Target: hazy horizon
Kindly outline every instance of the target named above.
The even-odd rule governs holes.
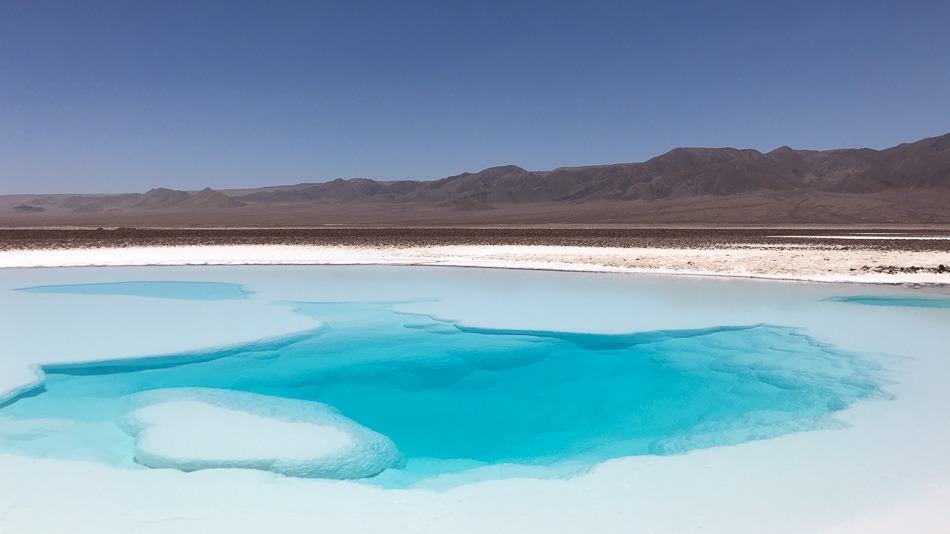
[[[150,185],[143,189],[114,191],[46,191],[40,192],[32,191],[6,192],[0,191],[0,196],[39,195],[69,195],[73,194],[84,195],[115,195],[135,193],[144,193],[153,189],[172,189],[188,191],[197,191],[208,188],[219,191],[254,189],[271,187],[288,186],[307,183],[324,183],[339,179],[368,179],[380,182],[402,181],[406,180],[417,181],[432,181],[465,173],[476,173],[494,166],[475,169],[467,169],[443,176],[420,178],[378,178],[367,176],[359,176],[318,178],[293,181],[250,184],[231,186],[226,185],[214,187],[207,185],[201,185],[179,188],[170,187],[159,183]],[[637,163],[645,161],[662,154],[656,154],[643,160],[635,161],[596,163],[577,165],[559,165],[544,169],[524,168],[530,172],[545,172],[560,168],[592,166],[608,166],[614,164]],[[877,147],[790,147],[799,150],[868,149],[880,150],[919,140],[913,139],[897,142],[892,145]],[[762,149],[754,147],[672,147],[670,148],[717,148],[756,149],[763,153],[779,148]],[[501,163],[495,166],[513,165],[525,168],[514,163]],[[935,135],[927,136],[920,139],[945,135],[950,132]]]

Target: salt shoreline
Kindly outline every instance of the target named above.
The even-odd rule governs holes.
[[[371,247],[328,245],[198,245],[55,249],[0,250],[0,268],[133,266],[236,265],[412,265],[652,274],[712,277],[732,277],[818,282],[887,284],[950,285],[950,252],[938,251],[877,250],[814,246],[777,247],[773,244],[743,245],[711,248],[641,248],[532,245],[452,245],[413,247]]]

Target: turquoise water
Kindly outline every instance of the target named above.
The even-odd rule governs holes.
[[[240,284],[209,282],[168,281],[130,281],[128,282],[118,282],[87,284],[50,285],[21,288],[21,291],[36,293],[91,295],[118,295],[173,299],[208,301],[242,299],[247,298],[250,294]]]
[[[859,296],[845,296],[828,298],[829,301],[874,306],[897,307],[934,308],[950,308],[950,298],[928,297],[900,297],[884,296],[863,295]]]
[[[510,466],[507,472],[554,476],[575,473],[604,460],[631,455],[683,453],[694,449],[734,444],[833,425],[831,414],[864,399],[884,397],[880,371],[871,359],[824,344],[795,328],[766,324],[632,333],[620,335],[472,328],[430,316],[402,313],[388,303],[290,303],[298,312],[321,320],[323,327],[288,337],[208,351],[84,365],[48,367],[45,389],[0,409],[0,418],[58,422],[32,432],[0,434],[0,451],[90,460],[133,467],[131,438],[115,426],[128,409],[127,399],[139,392],[169,388],[217,388],[326,403],[352,420],[392,439],[406,463],[369,481],[388,486],[401,486],[486,466]],[[207,288],[187,285],[203,296],[221,290],[217,284]]]

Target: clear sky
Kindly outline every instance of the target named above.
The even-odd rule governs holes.
[[[950,3],[946,1],[560,1],[259,1],[85,1],[0,0],[0,193],[141,191],[156,186],[183,188],[251,186],[349,177],[430,179],[500,164],[517,164],[530,169],[643,160],[675,146],[737,146],[769,150],[785,143],[799,148],[882,147],[950,131]]]

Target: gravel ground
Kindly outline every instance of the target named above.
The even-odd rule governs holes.
[[[865,228],[844,230],[839,228],[512,228],[250,228],[204,229],[128,228],[102,229],[0,229],[0,250],[149,246],[278,244],[283,245],[332,245],[378,247],[406,247],[464,245],[539,245],[600,247],[705,248],[763,245],[777,248],[803,246],[822,248],[924,251],[950,251],[950,231],[933,229]],[[862,239],[843,239],[839,236],[856,236]]]

